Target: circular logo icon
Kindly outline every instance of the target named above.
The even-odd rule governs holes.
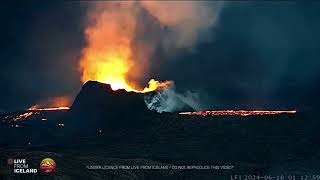
[[[50,158],[46,158],[42,160],[40,164],[40,170],[45,173],[50,173],[54,171],[56,167],[56,164],[54,160]]]
[[[13,165],[14,161],[12,158],[9,158],[7,161],[8,166],[9,165]]]

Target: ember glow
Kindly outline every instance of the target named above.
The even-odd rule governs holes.
[[[27,110],[47,111],[58,110],[67,110],[69,109],[70,99],[68,96],[58,96],[60,97],[49,98],[48,100],[40,102],[39,104],[33,105],[29,108]]]
[[[71,108],[67,107],[59,107],[45,108],[34,108],[32,107],[27,110],[34,111],[53,111],[64,110],[68,110]]]
[[[188,115],[207,116],[249,116],[264,115],[268,115],[285,114],[295,114],[296,112],[296,110],[291,110],[287,111],[281,110],[282,111],[275,110],[271,111],[273,110],[222,110],[218,111],[206,111],[188,112],[180,112],[179,114],[184,115]]]
[[[150,80],[147,87],[143,88],[134,82],[129,82],[128,74],[131,73],[138,77],[144,77],[148,69],[148,62],[138,65],[145,68],[140,68],[137,71],[133,52],[133,41],[137,24],[136,13],[136,8],[133,2],[114,2],[112,3],[104,4],[92,9],[89,14],[89,19],[92,23],[88,25],[85,31],[87,42],[87,47],[83,48],[82,55],[80,62],[80,70],[82,73],[81,81],[84,83],[90,80],[98,81],[103,83],[110,84],[113,90],[124,89],[128,91],[141,92],[143,93],[153,91],[166,86],[170,84],[170,81],[160,82],[153,79]]]
[[[27,118],[33,114],[33,112],[26,112],[22,114],[20,114],[18,115],[13,118],[14,121],[21,120],[23,120]]]

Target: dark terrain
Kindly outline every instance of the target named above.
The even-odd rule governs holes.
[[[7,158],[26,158],[34,167],[38,167],[41,160],[45,157],[51,157],[57,162],[57,170],[51,175],[38,174],[37,177],[49,179],[187,179],[230,179],[230,175],[238,174],[273,175],[320,175],[319,163],[320,153],[319,149],[320,145],[317,114],[310,112],[298,112],[297,114],[285,115],[257,116],[190,116],[173,113],[159,113],[147,110],[143,100],[143,95],[122,90],[114,91],[107,85],[91,81],[86,83],[78,95],[69,111],[33,111],[32,115],[24,119],[14,120],[15,116],[25,112],[1,113],[0,144],[1,161],[0,174],[0,179],[14,179],[23,175],[13,175],[11,167],[6,164]],[[87,169],[85,165],[232,165],[233,169],[225,170],[93,170]],[[22,176],[32,179],[35,175]]]

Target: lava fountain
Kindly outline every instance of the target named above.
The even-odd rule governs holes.
[[[94,7],[89,13],[89,23],[85,30],[85,34],[87,42],[87,46],[83,49],[80,64],[80,70],[82,73],[81,81],[84,83],[90,80],[98,81],[103,83],[110,84],[113,90],[124,89],[128,91],[141,92],[143,93],[153,91],[171,84],[171,81],[160,82],[152,79],[148,82],[148,86],[144,88],[140,86],[136,83],[128,80],[128,73],[133,73],[137,76],[144,77],[147,70],[147,64],[142,64],[139,66],[145,66],[144,71],[139,71],[134,68],[135,62],[133,54],[133,50],[135,31],[137,23],[136,16],[136,7],[133,2],[118,2],[116,3],[100,4],[100,6]]]

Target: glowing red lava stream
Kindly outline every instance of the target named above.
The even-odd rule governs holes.
[[[67,107],[54,107],[52,108],[38,108],[40,109],[33,108],[27,109],[30,111],[48,111],[63,110],[68,110],[71,108]]]
[[[267,115],[286,114],[294,114],[298,111],[294,110],[286,110],[288,111],[282,110],[219,110],[215,111],[206,111],[188,112],[181,112],[178,114],[185,115],[189,115],[208,116],[244,116],[261,115]]]

